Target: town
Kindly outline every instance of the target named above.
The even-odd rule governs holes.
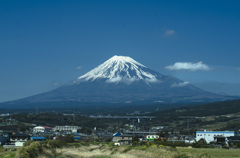
[[[167,126],[149,126],[149,129],[143,128],[139,125],[141,122],[149,124],[155,119],[155,116],[138,116],[134,115],[124,116],[96,116],[92,115],[83,118],[88,119],[95,119],[95,121],[99,119],[114,120],[114,123],[107,123],[111,125],[101,127],[95,126],[99,122],[94,123],[92,129],[88,126],[79,126],[79,124],[73,125],[72,121],[79,119],[75,114],[63,114],[59,116],[64,120],[55,126],[49,126],[24,122],[20,122],[13,117],[18,115],[9,114],[1,114],[0,117],[1,122],[0,127],[0,143],[6,151],[9,150],[15,150],[25,145],[23,144],[30,140],[35,141],[60,140],[64,138],[69,138],[73,142],[88,142],[92,141],[105,142],[111,142],[118,146],[127,145],[142,145],[148,142],[159,145],[180,146],[193,146],[206,147],[206,146],[219,148],[235,148],[239,147],[240,137],[238,131],[212,131],[206,130],[198,131],[194,131],[194,133],[190,133],[189,126],[189,121],[187,125],[188,127],[187,133],[184,134],[178,131],[171,132]],[[116,127],[116,122],[120,122],[117,119],[126,121],[122,127]],[[19,124],[25,124],[26,127],[19,128]],[[44,114],[38,114],[39,117],[46,115]],[[67,122],[70,124],[62,125]],[[29,113],[24,115],[30,115]]]

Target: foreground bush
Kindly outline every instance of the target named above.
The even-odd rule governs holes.
[[[192,144],[192,147],[197,148],[209,148],[210,147],[206,142],[204,139],[201,139],[197,142]]]

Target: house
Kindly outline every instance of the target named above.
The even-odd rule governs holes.
[[[120,136],[123,134],[119,132],[114,134],[113,133],[112,142],[120,142],[118,141],[122,138]]]
[[[214,140],[215,145],[223,146],[223,145],[227,144],[227,140],[228,142],[227,137],[221,136],[216,136],[215,135]]]
[[[153,141],[155,139],[159,139],[159,135],[148,135],[147,134],[146,139],[149,140]]]
[[[124,134],[120,136],[120,140],[119,141],[121,145],[132,145],[133,141],[133,136],[131,135]]]
[[[10,138],[10,144],[12,145],[19,146],[23,146],[23,143],[29,140],[30,138],[31,137],[27,134],[21,133],[14,133],[9,136]]]
[[[240,136],[232,136],[225,138],[228,140],[226,140],[228,144],[228,145],[237,146],[238,143],[239,145],[240,141]]]
[[[0,134],[0,145],[5,145],[9,140],[9,134]]]
[[[73,136],[74,140],[80,140],[81,138],[81,136],[74,136],[74,138]]]
[[[214,139],[214,138],[219,136],[224,137],[237,136],[238,134],[237,132],[231,131],[208,131],[204,130],[206,131],[197,131],[196,134],[196,141],[200,141],[198,140],[203,139],[208,143],[209,143],[215,140]]]
[[[115,133],[112,138],[112,142],[119,143],[121,144],[119,145],[131,145],[133,141],[133,136],[132,135],[124,134],[123,134],[119,132],[117,133]]]
[[[154,131],[158,131],[156,132],[163,130],[164,128],[164,126],[154,126],[156,127],[152,127],[151,130]]]

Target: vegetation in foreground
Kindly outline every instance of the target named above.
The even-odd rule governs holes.
[[[36,157],[43,158],[55,157],[64,158],[148,158],[160,158],[158,157],[165,158],[237,158],[240,154],[240,150],[227,149],[215,148],[202,148],[180,147],[175,148],[166,146],[158,145],[133,146],[115,146],[111,143],[101,143],[97,142],[89,143],[64,143],[57,140],[48,140],[50,141],[38,142],[29,142],[25,143],[23,148],[18,149],[16,154],[16,158],[32,158]]]
[[[8,150],[6,152],[5,150],[1,145],[0,148],[0,157],[3,158],[14,158],[16,154],[16,151],[10,151],[10,149],[6,149]]]

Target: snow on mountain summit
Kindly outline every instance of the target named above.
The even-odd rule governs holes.
[[[86,81],[93,81],[97,79],[108,79],[105,81],[110,83],[115,82],[125,82],[130,83],[137,80],[144,80],[147,82],[158,82],[157,77],[159,74],[149,71],[150,69],[131,58],[127,56],[116,56],[116,55],[111,58],[100,65],[77,79],[77,82]]]

